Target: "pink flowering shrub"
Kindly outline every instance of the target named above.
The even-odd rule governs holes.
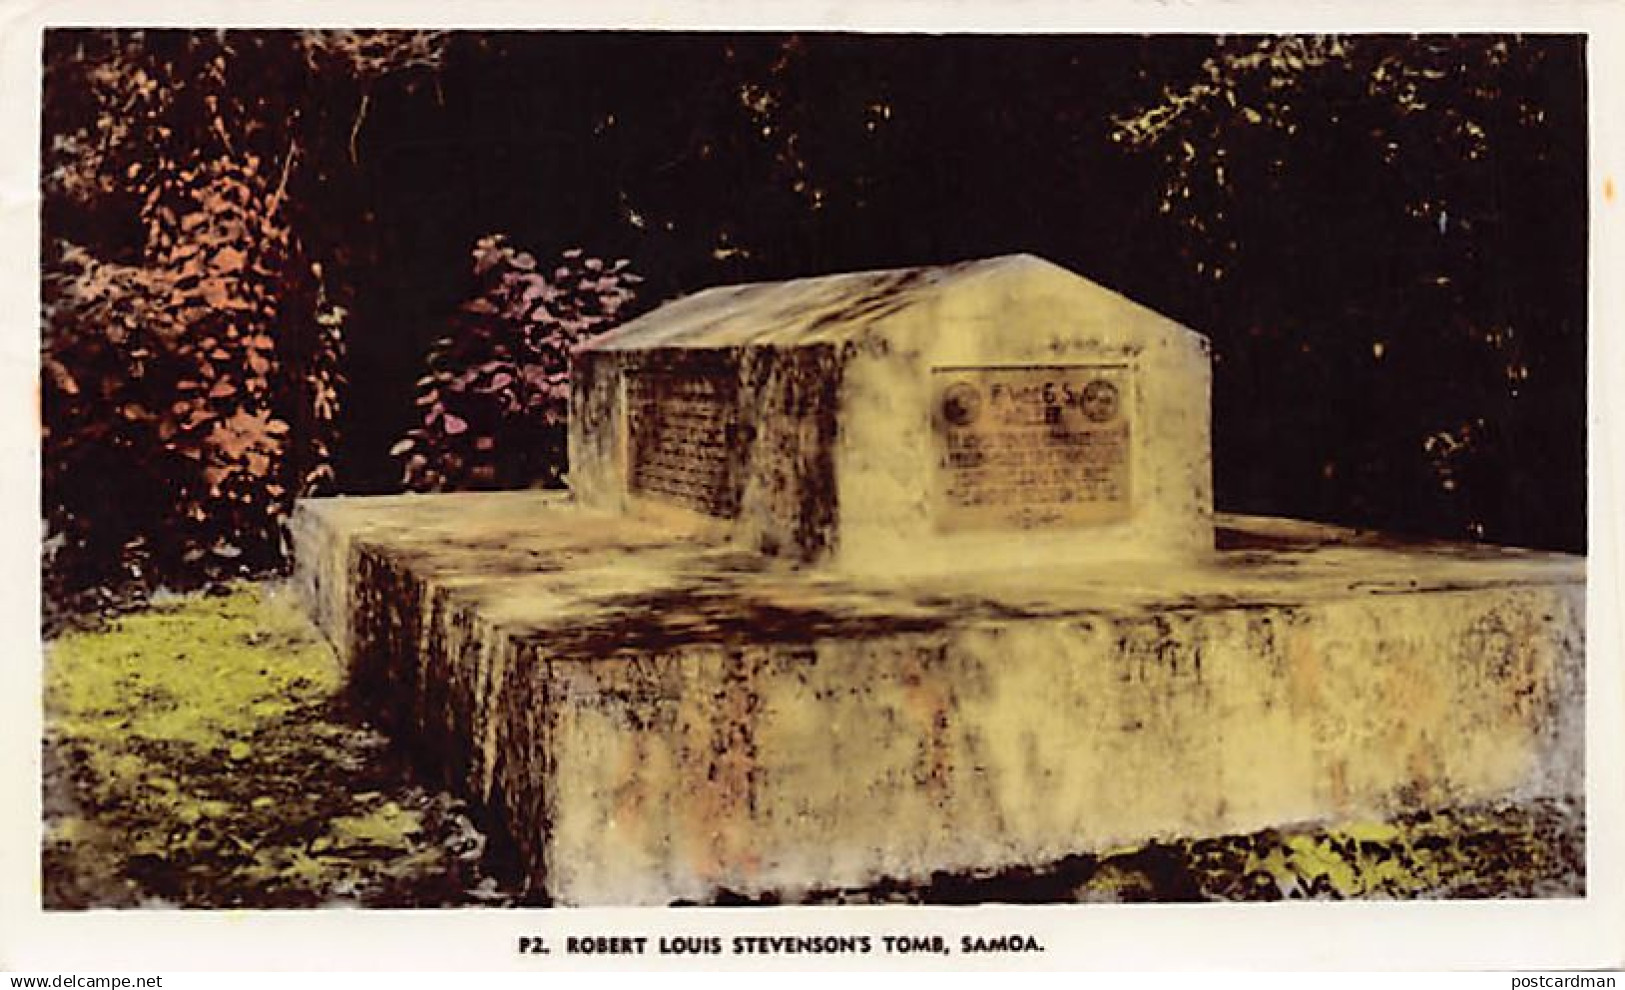
[[[569,249],[546,271],[534,256],[511,245],[504,234],[481,237],[472,253],[477,290],[453,319],[450,333],[435,342],[428,357],[428,373],[418,380],[417,404],[422,418],[391,450],[402,461],[404,485],[421,491],[562,485],[566,468],[566,426],[569,396],[569,358],[574,349],[620,322],[629,312],[639,279],[622,259],[612,263]]]

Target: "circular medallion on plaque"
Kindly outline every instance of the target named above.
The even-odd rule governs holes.
[[[958,382],[948,387],[943,394],[942,413],[945,420],[953,427],[967,427],[974,423],[978,417],[981,409],[982,399],[979,389],[967,382]]]
[[[1117,387],[1110,381],[1103,379],[1096,379],[1086,384],[1083,389],[1081,407],[1086,418],[1093,422],[1104,422],[1111,419],[1116,415],[1119,399]]]

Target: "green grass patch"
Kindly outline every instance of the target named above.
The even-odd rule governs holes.
[[[47,909],[116,906],[295,907],[342,903],[390,906],[478,903],[501,899],[476,863],[483,841],[452,797],[419,788],[379,735],[359,720],[346,702],[344,670],[331,649],[280,587],[244,583],[217,593],[171,599],[92,631],[72,631],[47,644],[45,670],[45,799],[44,898]]]

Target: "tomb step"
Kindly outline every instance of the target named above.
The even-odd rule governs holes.
[[[1162,838],[1218,836],[1288,823],[1366,819],[1502,799],[1578,796],[1583,791],[1584,560],[1567,555],[1441,543],[1414,543],[1292,520],[1219,515],[1216,552],[1202,559],[1021,567],[1020,539],[998,567],[889,578],[795,565],[738,549],[715,533],[584,509],[559,492],[509,492],[304,501],[295,516],[297,578],[317,620],[344,653],[375,708],[443,778],[488,807],[513,835],[532,888],[557,904],[705,902],[718,889],[794,901],[803,893],[960,871],[984,873]]]

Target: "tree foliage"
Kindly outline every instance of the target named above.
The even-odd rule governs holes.
[[[418,406],[423,420],[392,448],[404,463],[403,483],[416,490],[561,486],[565,474],[570,357],[576,348],[618,322],[630,308],[639,278],[624,259],[608,263],[577,248],[568,249],[545,271],[531,253],[515,248],[503,234],[479,238],[472,253],[477,290],[452,321],[449,333],[436,341],[428,357],[429,373],[419,380]]]
[[[320,263],[308,257],[288,195],[299,151],[297,132],[279,132],[271,114],[288,110],[273,88],[298,66],[288,55],[301,36],[99,32],[59,36],[47,62],[43,179],[46,198],[43,349],[44,477],[48,583],[61,596],[97,585],[187,583],[221,573],[275,567],[283,558],[282,524],[295,498],[332,481],[331,456],[340,401],[345,309],[329,300]],[[244,86],[257,61],[284,68]]]
[[[1284,490],[1296,492],[1300,511],[1334,519],[1464,537],[1575,547],[1584,545],[1585,194],[1583,106],[1558,94],[1579,92],[1584,73],[1574,47],[1521,38],[1360,38],[1241,38],[1220,40],[1190,78],[1168,85],[1157,99],[1115,118],[1114,140],[1156,166],[1156,208],[1176,231],[1185,310],[1216,335],[1219,490],[1240,504],[1263,509]]]
[[[255,166],[219,159],[157,176],[141,209],[148,232],[141,265],[99,261],[83,247],[64,243],[46,277],[45,490],[48,522],[74,565],[91,567],[78,581],[118,577],[95,569],[117,564],[133,578],[182,574],[189,564],[265,567],[280,559],[280,522],[295,495],[311,491],[324,475],[338,388],[341,312],[318,304],[310,275]]]

